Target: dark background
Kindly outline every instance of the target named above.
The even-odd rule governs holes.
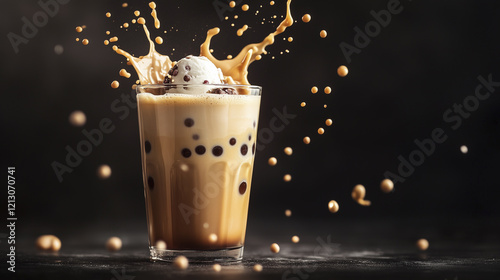
[[[373,19],[369,11],[387,9],[387,1],[305,1],[293,0],[292,13],[297,22],[268,47],[270,54],[250,67],[249,82],[264,87],[259,128],[267,128],[275,107],[280,112],[284,106],[297,117],[257,153],[249,216],[249,231],[265,230],[275,222],[285,221],[298,230],[315,231],[301,221],[318,220],[335,228],[337,224],[359,224],[358,231],[371,232],[365,221],[382,221],[396,232],[410,228],[410,240],[453,221],[460,226],[451,229],[447,236],[474,237],[481,243],[482,236],[490,236],[498,243],[500,215],[499,196],[500,116],[500,87],[454,131],[442,115],[455,104],[474,94],[479,75],[500,81],[499,31],[499,6],[493,1],[400,1],[403,8],[379,34],[348,63],[338,45],[343,42],[353,45],[356,25],[362,29]],[[117,75],[125,60],[103,44],[106,29],[119,37],[117,45],[137,55],[146,54],[148,47],[144,33],[134,25],[126,32],[118,26],[132,19],[134,10],[139,9],[148,22],[154,38],[161,33],[153,29],[147,1],[128,1],[129,8],[121,8],[122,1],[73,1],[61,6],[59,12],[15,53],[7,38],[8,32],[21,33],[22,17],[32,18],[33,14],[41,9],[37,2],[23,0],[2,2],[0,75],[3,87],[0,105],[2,140],[1,166],[5,173],[8,166],[16,166],[16,211],[18,219],[17,237],[33,240],[38,235],[52,233],[70,240],[73,233],[93,235],[102,230],[123,237],[131,227],[145,235],[146,229],[138,129],[136,109],[124,121],[110,109],[111,103],[122,94],[130,94],[134,76],[128,80]],[[238,8],[224,13],[231,19],[221,21],[211,1],[170,1],[156,1],[165,41],[157,50],[177,60],[188,54],[197,54],[209,28],[219,26],[223,31],[213,39],[214,55],[221,60],[228,54],[235,55],[246,44],[259,41],[275,29],[285,11],[284,1],[280,0],[272,7],[268,1],[247,1],[252,9],[245,13]],[[443,128],[448,138],[403,182],[398,182],[392,194],[380,192],[379,184],[387,170],[397,174],[400,154],[405,158],[416,148],[413,140],[429,138],[434,128]],[[67,144],[74,148],[83,138],[82,129],[96,129],[103,118],[110,118],[116,127],[72,173],[65,173],[63,182],[59,182],[51,167],[52,161],[64,162]],[[352,200],[350,193],[355,184],[364,184],[373,206],[361,207]],[[87,122],[82,128],[70,126],[68,116],[74,109],[86,112]],[[95,174],[100,164],[110,164],[113,174],[108,180],[100,180]],[[336,214],[328,213],[327,204],[332,198],[340,203],[340,211]],[[337,77],[336,68],[343,63],[349,67],[349,75],[344,78]],[[245,23],[252,27],[241,37],[235,36],[236,30]],[[2,218],[6,212],[6,187],[1,194]],[[278,165],[272,168],[266,162],[270,156],[278,157]],[[304,13],[311,13],[312,21],[306,24],[300,20]],[[282,152],[287,145],[295,150],[290,158]],[[75,41],[76,37],[90,39],[88,47]],[[109,84],[115,79],[121,82],[120,89],[112,89]],[[54,53],[56,44],[65,47],[62,56]],[[75,26],[88,25],[84,33],[75,33]],[[313,139],[311,145],[303,145],[302,138],[307,135]],[[291,173],[293,181],[286,183],[282,180],[285,173]],[[326,96],[321,90],[331,85],[333,93]],[[318,86],[321,91],[313,96],[310,91],[311,86]],[[291,219],[284,216],[285,208],[294,211]],[[467,145],[469,152],[465,155],[460,152],[460,145]],[[333,127],[324,126],[326,118],[333,118]],[[317,135],[318,126],[327,129],[324,135]],[[318,34],[323,29],[329,32],[324,40]],[[273,14],[279,15],[273,24],[267,23]],[[103,16],[107,11],[113,13],[111,20]],[[259,15],[254,16],[255,9],[261,4]],[[302,100],[308,104],[304,109],[299,106]],[[294,37],[291,43],[281,38]]]

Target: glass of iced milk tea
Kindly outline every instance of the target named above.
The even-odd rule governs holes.
[[[261,87],[248,85],[172,84],[163,85],[143,85],[137,87],[137,95],[144,185],[151,259],[170,261],[180,255],[186,256],[190,261],[200,262],[207,261],[236,261],[241,260],[243,252],[254,159],[256,148],[256,141],[261,93]]]

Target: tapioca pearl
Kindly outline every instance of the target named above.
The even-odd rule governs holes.
[[[241,195],[245,194],[245,193],[247,189],[247,185],[246,181],[245,181],[241,182],[241,183],[239,187],[239,192]]]
[[[200,145],[195,148],[195,152],[199,155],[203,155],[206,151],[206,148],[204,146]]]
[[[276,253],[278,253],[280,250],[280,248],[278,244],[276,243],[272,243],[274,244],[271,244],[270,248],[271,252]]]
[[[285,174],[283,178],[284,181],[286,182],[290,182],[292,180],[292,176],[289,174]]]
[[[191,69],[192,68],[188,65],[186,65],[185,68],[186,71],[190,71]]]
[[[251,141],[252,137],[251,133],[248,137],[248,140]]]
[[[256,125],[256,121],[253,121],[253,126],[255,129]]]
[[[189,82],[191,79],[192,78],[188,75],[185,75],[183,79],[184,79],[185,82]]]
[[[240,151],[243,156],[247,155],[248,151],[248,146],[245,144],[241,146]]]
[[[147,180],[148,187],[152,190],[154,189],[154,185],[155,185],[153,177],[149,176]]]
[[[275,166],[277,163],[277,159],[274,157],[272,157],[268,159],[268,164],[271,166]]]
[[[214,148],[213,146],[212,153],[213,155],[217,157],[222,155],[223,153],[223,148],[220,146],[215,146]]]
[[[145,151],[148,155],[150,153],[151,149],[151,143],[149,141],[145,141]]]
[[[184,148],[181,152],[182,156],[186,158],[189,158],[191,155],[192,154],[190,150],[186,148]]]
[[[229,144],[232,146],[234,146],[236,143],[237,142],[235,138],[231,138],[229,141]]]
[[[200,136],[197,134],[193,134],[192,139],[195,140],[199,140]]]
[[[185,126],[188,127],[192,127],[194,124],[194,120],[191,118],[186,118],[184,122]]]
[[[252,153],[254,156],[256,148],[256,145],[255,142],[252,146]]]

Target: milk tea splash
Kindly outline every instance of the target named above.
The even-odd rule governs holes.
[[[210,44],[212,37],[216,35],[220,32],[220,28],[215,27],[209,30],[205,41],[200,47],[200,55],[206,57],[219,68],[222,70],[226,84],[239,84],[250,85],[247,78],[249,65],[254,61],[260,59],[262,54],[267,54],[266,47],[273,44],[275,36],[282,33],[293,24],[293,20],[290,9],[291,0],[288,0],[286,17],[277,28],[275,32],[269,34],[262,42],[246,45],[235,58],[224,60],[217,60],[210,52]],[[175,64],[168,56],[160,54],[156,51],[154,42],[152,40],[144,19],[141,17],[138,23],[142,24],[147,38],[150,45],[149,53],[145,56],[135,57],[123,50],[116,47],[114,50],[119,54],[125,56],[136,70],[141,85],[152,84],[163,84],[164,79],[168,72]],[[156,16],[156,4],[152,1],[149,5],[153,10],[152,15],[155,21],[155,27],[159,29],[159,22]]]

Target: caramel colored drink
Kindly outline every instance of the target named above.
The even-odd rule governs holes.
[[[225,261],[240,260],[242,256],[245,234],[255,152],[261,88],[255,86],[229,85],[235,94],[216,94],[225,92],[215,86],[205,85],[185,85],[175,86],[147,85],[138,87],[137,91],[143,174],[151,258],[155,260],[170,260],[179,255],[184,255],[192,261]]]

